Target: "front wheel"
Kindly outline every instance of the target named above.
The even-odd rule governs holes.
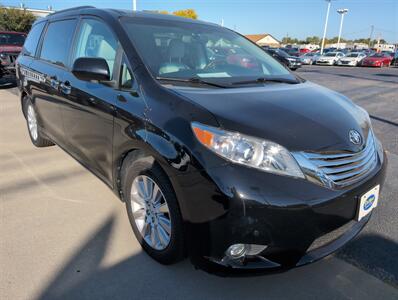
[[[122,173],[122,188],[128,216],[135,235],[144,250],[154,259],[163,264],[171,264],[183,259],[185,255],[185,251],[182,219],[177,200],[169,179],[160,167],[154,162],[153,158],[144,156],[134,152],[133,154],[128,156],[123,164]]]

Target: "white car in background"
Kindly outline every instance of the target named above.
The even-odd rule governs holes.
[[[350,53],[349,53],[344,57],[340,59],[337,63],[338,66],[359,66],[364,58],[367,56],[365,53],[359,52],[352,52]]]
[[[335,52],[329,52],[319,57],[316,62],[317,65],[332,65],[330,66],[337,64],[338,61],[346,55],[342,52],[337,51]]]
[[[320,56],[320,54],[315,52],[309,52],[301,56],[300,57],[301,63],[304,64],[310,65],[315,64],[317,60]]]

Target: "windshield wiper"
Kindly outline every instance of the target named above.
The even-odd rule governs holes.
[[[253,84],[259,83],[276,82],[281,83],[296,84],[300,82],[296,80],[295,80],[280,78],[267,78],[261,77],[256,79],[244,81],[233,82],[232,85],[236,85]]]
[[[164,77],[156,77],[157,80],[170,81],[179,82],[183,82],[196,84],[200,84],[212,86],[220,88],[227,88],[227,86],[203,80],[202,79],[198,77],[186,78],[182,78]]]

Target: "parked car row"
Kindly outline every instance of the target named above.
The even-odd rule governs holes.
[[[298,51],[301,49],[295,48],[272,48],[264,46],[263,49],[272,56],[291,70],[295,70],[299,68],[303,65],[310,65],[317,64],[315,65],[344,66],[356,66],[379,67],[387,67],[391,65],[398,65],[398,52],[394,53],[385,51],[378,53],[371,50],[359,50],[350,52],[346,49],[342,49],[338,50],[334,48],[325,49],[322,56],[319,51],[310,51],[305,53]]]
[[[356,66],[379,67],[387,67],[391,65],[396,65],[396,59],[394,59],[398,54],[384,52],[367,54],[366,52],[350,52],[346,54],[340,51],[334,51],[332,52],[327,52],[322,55],[318,52],[310,52],[303,55],[300,58],[302,64],[309,64],[326,65],[333,66],[331,65],[344,66]]]

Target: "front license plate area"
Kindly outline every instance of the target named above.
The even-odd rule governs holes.
[[[373,188],[361,196],[360,200],[359,201],[359,206],[357,214],[357,221],[359,221],[364,217],[370,213],[375,207],[377,207],[379,195],[380,185],[378,185]]]

